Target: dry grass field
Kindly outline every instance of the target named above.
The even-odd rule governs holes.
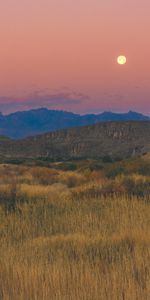
[[[0,165],[0,300],[7,300],[144,300],[150,299],[150,174],[149,161],[142,159],[142,161],[109,163],[92,162],[63,164],[45,167],[21,165],[14,165],[4,164]]]

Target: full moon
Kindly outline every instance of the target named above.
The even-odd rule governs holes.
[[[127,59],[126,58],[124,55],[120,55],[122,56],[118,56],[117,61],[119,65],[123,65],[126,64]]]

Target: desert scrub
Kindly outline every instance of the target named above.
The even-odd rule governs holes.
[[[140,300],[144,298],[148,300],[150,289],[150,233],[149,222],[150,206],[144,202],[139,202],[134,196],[131,200],[123,196],[114,198],[108,197],[104,199],[100,198],[80,200],[76,202],[69,198],[68,200],[64,199],[62,194],[62,199],[57,197],[53,199],[37,201],[34,205],[31,202],[22,204],[22,211],[20,216],[16,211],[4,217],[1,210],[0,229],[0,240],[1,244],[0,253],[0,294],[2,299],[40,299],[61,299],[87,299],[106,300],[110,298],[114,300],[119,299]]]
[[[20,185],[18,184],[16,180],[12,180],[11,184],[5,185],[1,188],[0,189],[0,203],[4,208],[5,212],[7,213],[11,212],[15,210],[18,203],[21,202],[21,198],[19,196]]]
[[[128,177],[130,176],[123,178],[122,184],[124,187],[126,191],[129,195],[137,195],[135,196],[145,198],[149,199],[150,193],[150,180],[148,179],[135,177]]]
[[[89,163],[85,161],[77,164],[85,167],[80,171],[70,171],[56,170],[43,167],[15,166],[1,166],[0,171],[0,253],[0,300],[24,300],[28,299],[45,300],[78,300],[88,299],[101,300],[115,299],[134,300],[149,300],[150,288],[150,201],[145,201],[145,189],[149,192],[149,176],[141,175],[137,173],[125,174],[119,174],[109,180],[105,175],[110,167],[109,163],[105,163],[102,170],[90,170]],[[128,162],[118,162],[124,164],[125,169],[129,166]],[[12,180],[15,176],[16,186]],[[42,175],[46,180],[41,181]],[[110,163],[114,166],[119,163]]]
[[[61,172],[59,175],[59,182],[60,182],[67,185],[68,188],[71,188],[76,187],[82,185],[87,182],[87,179],[85,175],[77,172]]]
[[[31,173],[33,177],[33,178],[38,184],[45,185],[49,185],[54,183],[58,181],[57,180],[58,172],[54,169],[47,168],[41,167],[35,167],[31,169]]]

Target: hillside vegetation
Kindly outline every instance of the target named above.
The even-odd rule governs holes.
[[[0,171],[0,296],[1,300],[56,300],[149,300],[150,290],[150,160],[148,155],[140,159],[133,159],[111,162],[109,156],[99,160],[85,160],[51,163],[43,161],[36,161],[24,165],[0,164]]]
[[[74,159],[101,159],[108,155],[112,159],[120,159],[132,157],[136,157],[144,155],[150,151],[150,121],[119,121],[115,122],[101,122],[94,125],[71,128],[39,135],[37,135],[20,140],[15,140],[4,138],[5,137],[0,138],[0,160],[6,161],[13,159],[21,160],[30,159],[37,159],[41,158],[53,161],[69,160]]]

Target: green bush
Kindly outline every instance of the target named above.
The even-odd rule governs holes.
[[[109,178],[113,178],[112,179],[116,177],[117,176],[121,175],[122,174],[126,174],[127,173],[126,169],[122,166],[121,165],[119,166],[114,166],[106,172],[106,176]]]
[[[104,156],[102,159],[103,163],[112,163],[113,161],[112,157],[108,155]]]
[[[138,173],[145,176],[150,176],[150,163],[145,161],[143,161],[140,165],[138,169]]]
[[[9,213],[15,211],[16,207],[17,204],[21,202],[21,198],[19,196],[19,185],[16,183],[18,182],[12,181],[11,185],[10,183],[8,189],[6,192],[0,193],[0,204],[4,207],[4,211],[7,213]]]
[[[73,171],[77,170],[77,165],[75,163],[69,162],[64,163],[66,162],[58,164],[57,169],[65,171]]]
[[[102,164],[101,163],[97,161],[98,162],[91,162],[89,166],[90,171],[98,171],[103,169],[104,168]]]
[[[131,195],[134,195],[138,197],[145,197],[149,195],[150,195],[150,181],[146,180],[147,181],[144,181],[140,179],[139,178],[136,182],[133,178],[128,177],[123,180],[123,184],[127,193]]]

